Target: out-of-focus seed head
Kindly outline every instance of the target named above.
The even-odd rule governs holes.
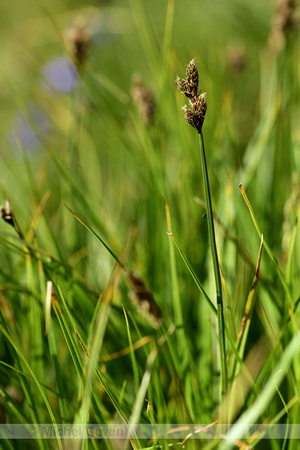
[[[13,227],[18,234],[21,239],[24,239],[24,236],[21,230],[17,221],[14,213],[10,206],[10,202],[6,198],[5,207],[1,206],[0,207],[0,216],[4,221],[5,222]]]
[[[127,278],[132,288],[130,295],[131,300],[135,306],[154,328],[158,329],[162,323],[162,316],[160,308],[156,302],[151,292],[138,274],[133,272],[130,270],[126,270]]]
[[[85,21],[80,17],[75,20],[72,26],[69,30],[66,37],[67,45],[72,56],[75,61],[80,65],[84,63],[90,50],[91,42],[90,37],[88,33]]]
[[[246,48],[244,44],[240,43],[230,43],[226,50],[226,63],[227,69],[233,77],[238,77],[245,71],[247,60]]]
[[[155,113],[155,103],[153,91],[143,83],[142,79],[138,75],[133,79],[131,92],[134,103],[143,121],[147,126],[151,124],[153,117]]]
[[[272,27],[270,32],[269,41],[269,46],[277,52],[281,51],[285,46],[288,39],[292,32],[296,30],[299,22],[299,15],[297,15],[297,0],[278,0],[276,7],[276,14],[273,20]]]
[[[7,199],[6,202],[6,207],[0,206],[0,215],[3,220],[10,225],[14,227],[15,227],[15,225],[13,213],[11,210],[9,201]]]

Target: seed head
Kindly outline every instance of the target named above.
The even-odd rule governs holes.
[[[10,206],[10,204],[9,200],[6,200],[5,205],[5,207],[1,206],[0,207],[0,216],[4,221],[5,222],[13,227],[16,231],[21,239],[24,239],[24,236],[21,230],[17,221],[14,213]]]
[[[155,103],[153,91],[145,85],[140,77],[136,76],[133,80],[131,92],[134,103],[145,125],[150,125],[153,119],[155,112]]]
[[[6,208],[5,208],[2,206],[0,206],[0,215],[3,220],[10,225],[14,227],[15,227],[14,216],[12,210],[11,212],[10,204],[8,200],[6,200]]]
[[[198,71],[195,64],[195,60],[193,59],[192,59],[189,64],[186,70],[186,81],[189,88],[189,90],[191,97],[193,97],[197,96],[198,90],[199,78]]]
[[[181,78],[177,76],[176,80],[175,80],[177,84],[178,89],[185,95],[188,97],[189,97],[189,93],[188,91],[187,84],[186,80],[182,79]]]
[[[86,28],[86,24],[84,20],[80,17],[75,20],[75,21],[70,29],[69,29],[66,40],[67,40],[67,45],[72,56],[77,64],[82,65],[85,61],[90,49],[91,44],[91,40]]]
[[[178,77],[177,76],[176,81],[178,88],[186,97],[191,98],[195,97],[197,95],[198,91],[199,78],[198,71],[195,65],[195,59],[191,60],[186,70],[186,79],[182,79]]]
[[[289,37],[296,29],[298,25],[299,21],[299,17],[297,14],[297,0],[278,0],[276,7],[276,14],[273,20],[272,26],[269,38],[269,43],[270,47],[277,51],[282,50],[286,44]]]
[[[178,88],[189,100],[190,109],[186,105],[182,108],[185,114],[185,119],[201,134],[207,107],[206,97],[206,93],[201,93],[201,89],[198,93],[199,75],[195,63],[194,59],[190,61],[190,62],[186,70],[186,79],[180,79],[178,76],[176,80]]]
[[[126,270],[127,278],[132,288],[132,290],[130,294],[130,298],[132,302],[137,308],[147,319],[152,326],[157,329],[161,326],[162,322],[162,316],[160,308],[156,302],[151,291],[147,287],[144,282],[138,274],[133,272],[130,270]]]

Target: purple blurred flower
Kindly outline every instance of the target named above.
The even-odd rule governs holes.
[[[16,139],[19,139],[26,150],[31,150],[36,148],[40,143],[43,137],[47,134],[49,127],[49,122],[47,117],[43,111],[38,107],[31,107],[29,113],[30,119],[26,118],[23,113],[19,113],[16,117],[10,135],[10,140],[14,147]]]
[[[78,83],[78,74],[75,66],[70,60],[65,57],[58,57],[48,62],[42,69],[43,76],[46,81],[48,86],[53,89],[59,92],[68,93],[76,87]]]

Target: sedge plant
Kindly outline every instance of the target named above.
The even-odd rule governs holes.
[[[213,214],[211,197],[207,165],[205,151],[204,141],[202,129],[207,109],[206,93],[198,92],[199,80],[199,74],[193,58],[188,65],[186,71],[186,79],[182,79],[177,77],[176,81],[179,89],[189,100],[190,109],[185,105],[183,108],[185,114],[185,118],[197,131],[199,135],[201,157],[204,185],[207,214],[208,228],[214,272],[217,304],[218,329],[221,367],[221,375],[222,397],[227,389],[228,380],[227,371],[225,333],[225,324],[220,272],[214,225]]]

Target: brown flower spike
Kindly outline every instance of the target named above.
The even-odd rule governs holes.
[[[131,90],[133,101],[145,125],[150,125],[153,119],[155,112],[155,106],[154,95],[151,89],[144,84],[142,80],[139,76],[135,76],[132,83],[132,90]]]
[[[189,100],[190,109],[186,105],[182,108],[185,113],[185,119],[201,134],[207,108],[206,94],[198,90],[199,78],[198,71],[195,64],[195,60],[193,58],[190,62],[186,70],[186,79],[182,79],[177,77],[176,81],[178,88]]]
[[[1,218],[15,229],[21,239],[24,239],[24,236],[19,226],[14,213],[10,206],[10,202],[6,198],[5,207],[1,206],[0,207],[0,218]]]
[[[293,31],[296,31],[299,23],[299,16],[297,12],[297,0],[278,0],[276,7],[276,15],[273,21],[272,27],[269,39],[269,43],[270,47],[277,51],[281,51],[284,47]]]
[[[76,64],[83,65],[87,57],[90,50],[91,44],[91,39],[88,33],[85,21],[79,16],[75,21],[72,26],[69,30],[66,37],[66,43],[71,55],[74,59]]]

